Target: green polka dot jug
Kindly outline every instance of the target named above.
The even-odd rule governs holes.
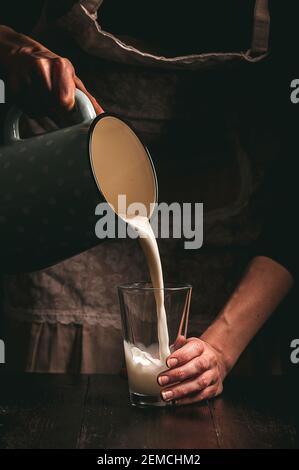
[[[106,113],[96,116],[92,105],[86,95],[77,89],[76,94],[76,107],[80,122],[65,128],[24,139],[20,135],[20,121],[22,114],[20,110],[13,108],[9,111],[5,126],[5,146],[0,147],[0,271],[5,272],[19,272],[39,270],[57,263],[93,247],[104,240],[96,233],[95,227],[99,219],[99,204],[108,202],[114,216],[119,213],[118,200],[121,195],[127,206],[136,202],[145,205],[149,217],[157,197],[157,188],[155,172],[149,153],[131,128],[116,116]]]

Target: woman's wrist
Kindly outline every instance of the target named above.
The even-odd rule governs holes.
[[[4,25],[0,25],[0,59],[1,63],[5,66],[9,63],[11,58],[14,54],[18,48],[21,41],[21,35],[10,28]]]
[[[23,34],[19,33],[8,27],[4,25],[0,25],[0,60],[2,65],[6,68],[11,64],[17,54],[21,51],[25,49],[32,49],[37,48],[47,50],[43,46],[34,40],[27,36]]]
[[[234,341],[229,326],[220,318],[210,325],[210,326],[200,337],[201,340],[207,343],[215,349],[219,356],[221,361],[222,368],[222,372],[225,378],[231,370],[237,361],[242,351],[237,351],[232,348]]]

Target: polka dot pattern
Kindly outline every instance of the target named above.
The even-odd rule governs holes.
[[[0,240],[3,246],[7,247],[12,258],[25,263],[24,269],[29,270],[43,268],[98,244],[94,228],[97,219],[94,215],[95,208],[101,199],[94,183],[88,160],[87,156],[88,148],[86,124],[83,130],[77,127],[77,134],[71,128],[40,135],[27,141],[21,141],[5,147],[0,151],[0,200],[4,201],[0,209]]]

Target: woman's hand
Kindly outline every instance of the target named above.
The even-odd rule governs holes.
[[[75,101],[75,89],[77,88],[86,94],[92,103],[97,114],[104,112],[96,100],[86,89],[83,83],[77,76],[73,66],[68,59],[61,57],[47,49],[43,45],[24,35],[21,35],[5,27],[1,27],[0,34],[0,40],[2,41],[0,58],[5,68],[8,85],[9,89],[13,96],[14,100],[23,110],[27,114],[31,117],[49,116],[54,117],[61,113],[68,113],[74,107]]]
[[[77,88],[84,92],[89,98],[92,103],[97,114],[101,113],[103,110],[92,95],[88,92],[80,79],[76,76],[74,68],[70,61],[49,51],[25,46],[21,48],[11,57],[7,71],[8,85],[17,102],[30,117],[51,116],[56,116],[59,112],[66,113],[71,111],[75,103],[75,89]]]
[[[226,368],[221,353],[204,341],[198,338],[190,338],[184,341],[186,343],[170,355],[167,359],[167,364],[169,369],[161,373],[158,378],[158,382],[160,386],[164,387],[161,392],[162,399],[166,401],[170,401],[174,400],[177,405],[183,405],[197,402],[217,396],[223,391],[223,381],[226,375]]]

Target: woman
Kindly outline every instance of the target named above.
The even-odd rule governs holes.
[[[203,5],[201,15],[196,17],[197,31],[202,32],[201,38],[187,34],[195,28],[181,26],[185,20],[191,21],[193,15],[186,10],[185,16],[172,14],[169,22],[169,5],[159,9],[159,16],[142,12],[143,22],[133,21],[129,1],[124,12],[114,15],[116,3],[99,1],[50,2],[35,30],[35,35],[50,43],[58,37],[57,51],[64,46],[74,61],[88,64],[83,69],[94,92],[90,93],[77,75],[71,61],[53,52],[36,40],[18,33],[6,26],[0,26],[0,61],[4,68],[12,95],[24,110],[38,122],[41,116],[49,115],[54,118],[73,109],[75,87],[79,88],[89,96],[98,114],[104,108],[122,115],[128,110],[129,118],[153,148],[163,149],[163,141],[170,145],[174,134],[173,122],[178,123],[185,151],[186,138],[198,128],[190,126],[189,115],[195,116],[204,128],[212,115],[210,128],[200,141],[207,156],[227,153],[227,161],[234,176],[234,164],[229,157],[236,152],[239,164],[247,165],[242,152],[242,134],[236,123],[238,96],[244,97],[243,109],[250,105],[252,94],[236,88],[229,67],[233,66],[243,76],[250,77],[253,69],[263,73],[261,64],[268,58],[269,16],[267,2],[263,1],[254,2],[248,2],[240,8],[240,2],[231,2],[230,6],[218,2],[219,20],[225,12],[231,20],[230,27],[219,22],[217,28],[220,39],[207,26],[206,15],[214,9]],[[121,339],[114,286],[125,280],[136,280],[144,275],[143,259],[136,246],[127,241],[125,246],[117,242],[98,248],[43,272],[5,278],[5,312],[8,319],[10,334],[20,335],[20,324],[23,332],[22,339],[27,355],[21,368],[46,371],[79,370],[85,372],[116,372],[122,360]],[[293,283],[293,268],[290,254],[270,249],[271,236],[265,234],[238,285],[227,300],[223,295],[213,306],[214,312],[194,328],[203,334],[181,342],[178,349],[167,360],[168,370],[159,377],[163,400],[174,400],[179,404],[188,404],[218,395],[222,392],[224,380],[248,344],[290,290]],[[214,235],[216,225],[230,223],[246,211],[252,192],[246,189],[246,176],[242,175],[244,187],[239,190],[236,203],[230,199],[225,210],[212,203],[207,218],[208,231],[206,245],[222,247],[231,244],[248,244],[248,237],[238,238],[241,228],[236,235]],[[199,296],[193,300],[197,309],[206,308],[202,294],[205,272],[192,255],[183,253],[179,246],[168,240],[160,244],[167,274],[178,277],[177,266],[184,266]],[[166,174],[183,179],[181,165],[175,156],[182,141],[176,140],[171,148],[172,168],[157,160],[158,175]],[[222,97],[215,99],[215,83],[211,83],[217,69],[223,72],[224,79],[230,99],[229,103]],[[154,89],[147,93],[151,80],[161,92],[163,82],[167,81],[167,90],[173,103],[161,108],[162,92],[156,100]],[[191,179],[190,169],[183,172],[194,192],[182,194],[183,200],[198,198],[197,183]],[[167,183],[160,183],[162,190],[161,200],[179,200],[179,184],[163,195]],[[222,288],[215,272],[210,266],[214,289],[206,290],[209,299]],[[114,35],[99,28],[95,17],[97,9],[103,25],[113,25]],[[137,93],[143,91],[142,100],[133,108],[132,86]],[[159,128],[159,111],[170,127],[170,131]],[[198,144],[195,134],[187,146],[190,155]],[[203,140],[216,133],[223,142],[219,149],[212,139]],[[74,45],[75,40],[88,55],[82,57]],[[240,53],[249,43],[253,25],[252,45],[246,53]],[[186,83],[190,83],[193,94],[189,104]],[[217,302],[225,305],[214,319]],[[225,266],[232,271],[238,259]],[[8,343],[12,363],[14,345]],[[166,22],[170,32],[164,43]],[[231,25],[242,25],[237,32]],[[210,98],[205,107],[205,94]],[[206,203],[205,194],[205,188],[201,199]],[[201,117],[202,107],[207,112]],[[172,105],[177,113],[174,119]],[[145,119],[139,118],[143,110]],[[155,19],[154,33],[151,25]],[[191,165],[199,164],[191,159]],[[233,289],[226,287],[227,294]]]

